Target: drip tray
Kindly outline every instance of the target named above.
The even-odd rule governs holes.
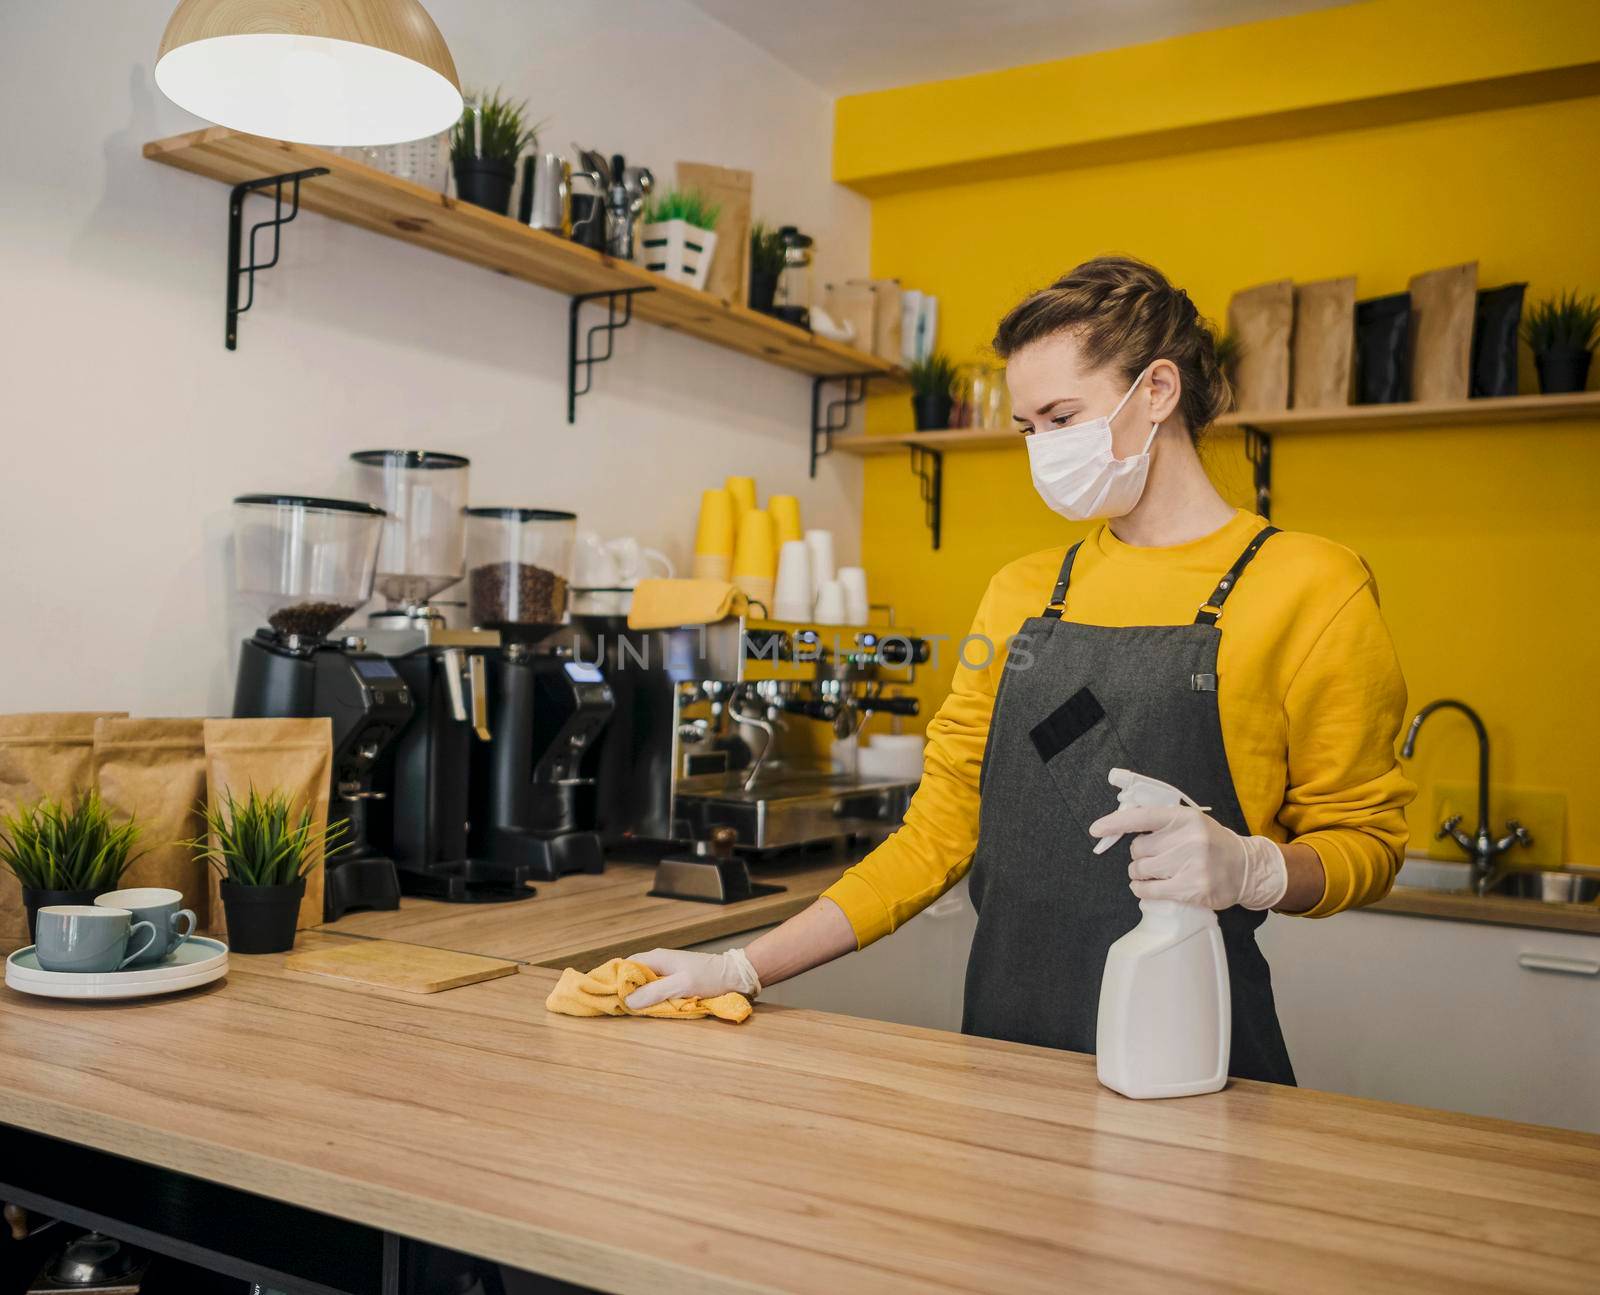
[[[677,816],[693,839],[708,839],[717,827],[733,828],[739,849],[766,851],[847,837],[886,836],[901,824],[917,781],[861,779],[846,774],[779,774],[746,790],[736,783],[710,787],[678,786]]]

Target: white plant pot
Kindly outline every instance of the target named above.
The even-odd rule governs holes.
[[[681,219],[643,224],[639,232],[639,260],[648,269],[700,290],[704,289],[717,244],[716,232],[698,228]]]

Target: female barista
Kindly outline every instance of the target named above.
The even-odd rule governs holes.
[[[751,993],[888,935],[970,871],[978,921],[967,974],[964,1030],[981,1035],[1092,1053],[1101,974],[1108,947],[1137,923],[1139,897],[1205,904],[1218,911],[1231,971],[1234,1076],[1294,1083],[1263,958],[1253,938],[1268,909],[1319,917],[1376,901],[1390,889],[1407,835],[1402,810],[1413,794],[1393,755],[1406,693],[1370,573],[1356,554],[1320,537],[1279,531],[1220,498],[1202,467],[1194,443],[1228,400],[1211,335],[1187,296],[1150,266],[1128,258],[1090,260],[1011,310],[995,335],[1037,490],[1051,509],[1074,521],[1101,520],[1080,543],[1033,554],[1004,567],[990,582],[971,631],[997,647],[983,668],[957,668],[951,694],[929,726],[924,776],[901,829],[805,910],[745,948],[714,956],[659,949],[637,957],[665,976],[633,994],[632,1007],[683,994]],[[1202,808],[1118,808],[1106,773],[1120,766],[1178,786]],[[1124,841],[1096,856],[1097,839],[1121,834]]]

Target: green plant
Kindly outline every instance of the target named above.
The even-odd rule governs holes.
[[[48,798],[21,807],[13,814],[0,816],[0,858],[16,876],[22,888],[71,892],[113,889],[136,856],[132,852],[140,833],[134,821],[118,824],[96,791],[90,790],[70,810],[59,801]]]
[[[778,229],[766,225],[760,221],[754,221],[751,230],[751,263],[753,273],[775,276],[781,273],[785,264],[786,246]]]
[[[1596,332],[1600,327],[1600,302],[1592,295],[1580,298],[1575,291],[1565,293],[1556,298],[1539,301],[1528,310],[1523,326],[1523,337],[1536,354],[1562,349],[1589,350],[1593,347]]]
[[[526,123],[526,102],[512,103],[497,90],[487,96],[480,94],[468,100],[462,116],[452,130],[451,145],[452,162],[479,159],[513,165],[525,149],[537,144],[539,124],[530,127]]]
[[[720,204],[710,203],[699,189],[669,190],[652,198],[646,207],[643,218],[646,223],[661,223],[679,218],[697,229],[714,230],[720,211]]]
[[[916,397],[952,394],[957,372],[957,365],[943,352],[935,350],[924,359],[914,362],[908,367],[907,376]]]
[[[289,796],[279,789],[263,795],[252,786],[242,803],[227,789],[220,805],[203,807],[208,836],[185,842],[226,881],[247,886],[290,885],[317,867],[319,846],[325,858],[348,845],[338,839],[348,831],[346,822],[317,828],[309,806],[296,817]]]

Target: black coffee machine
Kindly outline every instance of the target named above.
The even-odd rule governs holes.
[[[354,638],[330,639],[332,632],[370,596],[383,510],[366,503],[304,496],[252,494],[234,500],[236,581],[240,595],[263,612],[268,623],[242,644],[233,711],[236,717],[300,718],[326,716],[332,723],[332,779],[329,819],[341,847],[325,861],[324,916],[331,921],[354,909],[392,909],[398,907],[399,891],[393,860],[375,846],[368,832],[368,804],[383,795],[373,787],[373,774],[388,746],[413,717],[412,689],[389,662]]]
[[[532,643],[513,640],[486,657],[491,740],[473,747],[470,843],[474,854],[507,866],[526,867],[534,877],[552,881],[571,873],[601,873],[605,867],[600,837],[581,808],[580,792],[594,781],[580,770],[586,752],[612,716],[614,701],[610,687],[597,667],[578,660],[570,644]],[[502,627],[502,637],[515,632]]]

